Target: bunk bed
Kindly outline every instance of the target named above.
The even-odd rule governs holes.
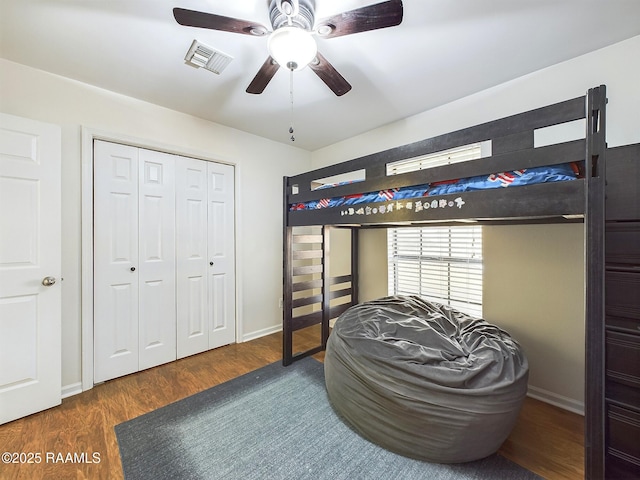
[[[589,383],[586,398],[586,471],[588,477],[600,478],[603,471],[603,401],[601,393],[604,387],[603,325],[604,311],[604,238],[605,126],[606,87],[602,85],[591,89],[584,96],[322,168],[284,179],[283,364],[288,365],[298,359],[325,350],[329,332],[329,322],[358,302],[358,231],[363,228],[392,227],[407,225],[452,224],[471,221],[485,224],[583,222],[585,227],[586,337],[586,370]],[[388,164],[479,142],[491,142],[491,155],[475,160],[393,175],[386,174]],[[329,230],[338,228],[350,231],[351,269],[347,275],[331,276],[329,269]],[[581,139],[536,147],[533,139],[537,129],[584,120],[586,135]],[[299,352],[293,349],[295,332],[319,324],[320,336],[317,347]],[[351,172],[360,172],[358,180],[326,184],[323,180],[343,176]],[[533,183],[519,181],[524,172],[542,172]],[[483,180],[498,180],[484,189]]]

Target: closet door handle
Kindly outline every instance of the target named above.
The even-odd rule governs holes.
[[[215,264],[213,263],[215,262],[211,261],[209,262],[210,266],[213,266]]]
[[[136,268],[132,266],[131,269],[130,267],[131,272],[135,272]]]

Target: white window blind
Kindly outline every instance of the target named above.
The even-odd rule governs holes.
[[[477,143],[430,154],[423,156],[398,161],[387,164],[387,175],[394,175],[430,168],[437,166],[459,163],[480,158],[483,145],[481,143]]]
[[[444,304],[474,316],[482,317],[482,226],[430,226],[428,227],[405,227],[388,229],[388,290],[390,295],[418,295],[426,300]],[[481,155],[481,144],[474,144],[425,156],[387,164],[387,175],[399,174],[431,167],[478,159]]]
[[[448,305],[454,308],[478,317],[482,317],[482,226],[458,226],[444,227],[432,226],[421,228],[405,227],[388,229],[389,275],[389,293],[393,295],[417,295],[427,300]]]

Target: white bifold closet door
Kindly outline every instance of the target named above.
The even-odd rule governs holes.
[[[94,151],[94,381],[99,382],[171,361],[176,359],[175,220],[175,156],[107,142],[95,141]]]
[[[234,195],[234,170],[232,166],[186,158],[178,162],[176,167],[177,271],[177,354],[179,358],[235,342],[235,310]]]
[[[234,342],[236,338],[235,276],[234,167],[97,140],[94,145],[94,382],[100,382]]]

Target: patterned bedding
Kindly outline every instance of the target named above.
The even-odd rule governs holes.
[[[571,163],[557,165],[518,170],[464,178],[413,186],[403,187],[386,190],[335,197],[329,197],[318,200],[291,204],[290,211],[307,210],[380,202],[402,200],[480,190],[521,186],[541,183],[573,180],[578,178],[578,170],[576,165]],[[324,185],[316,189],[328,189],[339,184]]]

